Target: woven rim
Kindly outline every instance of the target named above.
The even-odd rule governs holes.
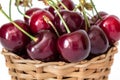
[[[5,49],[3,47],[2,52],[2,54],[5,56],[9,56],[14,57],[16,63],[26,63],[24,62],[31,63],[36,63],[37,65],[35,66],[40,67],[45,66],[53,64],[53,65],[57,65],[59,63],[59,65],[69,64],[69,66],[77,65],[76,68],[78,65],[76,64],[80,64],[79,65],[79,67],[83,67],[84,65],[84,67],[94,63],[100,63],[106,61],[106,58],[107,60],[109,56],[113,55],[118,52],[117,47],[118,46],[113,46],[115,47],[110,48],[107,53],[106,55],[106,53],[102,55],[96,57],[90,60],[84,60],[79,62],[73,63],[68,63],[59,61],[61,62],[49,62],[46,63],[38,60],[34,60],[24,59],[21,57],[11,52],[9,52]],[[66,66],[62,67],[65,68],[65,67]],[[67,65],[66,67],[68,67]],[[58,66],[57,68],[59,68]],[[61,69],[61,66],[60,67]]]
[[[36,60],[32,60],[24,59],[4,49],[2,50],[2,54],[4,55],[6,60],[6,64],[9,69],[9,72],[12,77],[12,80],[107,80],[108,78],[108,74],[110,73],[110,69],[113,62],[113,58],[115,53],[117,53],[117,46],[113,46],[104,54],[96,57],[90,60],[84,60],[80,62],[73,63],[59,62],[43,62]]]

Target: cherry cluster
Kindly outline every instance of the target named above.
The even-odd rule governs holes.
[[[100,55],[106,52],[113,44],[119,40],[120,40],[120,20],[117,16],[108,14],[108,13],[102,11],[98,12],[97,11],[92,0],[89,1],[91,2],[87,2],[84,0],[79,0],[80,4],[79,5],[75,5],[71,0],[55,0],[58,2],[54,2],[53,0],[44,0],[45,5],[46,3],[46,7],[45,9],[37,7],[28,9],[23,15],[24,17],[24,21],[19,19],[17,20],[12,20],[10,16],[7,15],[1,7],[0,6],[0,10],[10,21],[11,22],[5,24],[0,27],[0,41],[3,47],[8,50],[24,58],[43,61],[61,61],[72,62],[76,62],[96,56]],[[97,13],[96,14],[92,16],[85,10],[95,11]],[[23,3],[21,2],[20,6]],[[19,6],[18,4],[17,7]]]

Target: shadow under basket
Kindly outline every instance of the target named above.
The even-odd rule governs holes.
[[[5,57],[6,61],[6,64],[9,69],[9,73],[11,76],[11,80],[108,80],[108,77],[110,73],[111,67],[113,63],[114,58],[114,54],[118,51],[116,46],[113,46],[104,54],[96,57],[90,60],[84,60],[80,62],[75,63],[57,62],[43,62],[36,60],[30,60],[24,59],[12,53],[7,51],[8,50],[3,49],[2,53]]]

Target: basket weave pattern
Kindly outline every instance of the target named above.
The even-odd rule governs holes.
[[[117,52],[117,47],[115,46],[113,47],[111,47],[106,54],[101,55],[90,60],[85,60],[80,62],[74,63],[56,62],[47,62],[45,63],[40,61],[34,60],[26,60],[14,54],[7,51],[8,50],[3,49],[2,53],[5,57],[6,61],[6,64],[9,69],[9,74],[11,75],[11,79],[14,80],[108,80],[108,76],[110,72],[111,67],[113,62],[115,52],[116,54]]]

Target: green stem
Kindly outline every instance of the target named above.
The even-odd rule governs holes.
[[[62,5],[65,10],[69,11],[69,10],[61,1],[57,0],[57,2],[58,2]]]
[[[4,15],[5,16],[6,16],[9,21],[10,19],[10,21],[14,26],[15,24],[16,29],[17,28],[26,35],[31,39],[36,42],[37,40],[38,39],[34,37],[28,33],[24,30],[11,19],[1,8],[0,10]]]
[[[85,28],[87,32],[88,30],[89,27],[90,29],[90,24],[88,18],[86,14],[86,11],[85,11],[83,6],[81,4],[82,12],[83,10],[83,15],[85,19]]]
[[[11,8],[12,0],[10,0],[9,3],[9,16],[11,19]]]
[[[102,19],[97,10],[92,0],[90,0],[91,3],[94,9],[98,16],[98,18],[102,20]]]
[[[81,5],[76,5],[74,9],[72,10],[75,11],[80,7],[80,6]]]
[[[26,16],[24,13],[23,14],[19,8],[18,4],[17,7],[18,12],[24,16],[29,19],[30,18],[27,14]]]
[[[48,1],[48,4],[56,10],[56,12],[62,21],[62,22],[64,25],[66,29],[67,33],[71,33],[70,30],[64,20],[59,12],[56,8],[55,6],[57,5],[52,1]]]
[[[93,15],[91,16],[94,16],[94,11],[93,9],[92,12]]]
[[[56,28],[53,24],[48,17],[44,16],[43,17],[47,24],[48,23],[51,25],[58,37],[60,36]]]
[[[87,15],[92,18],[92,15],[90,14],[88,13],[90,12],[86,12]]]
[[[24,7],[24,14],[26,11],[26,7]]]

